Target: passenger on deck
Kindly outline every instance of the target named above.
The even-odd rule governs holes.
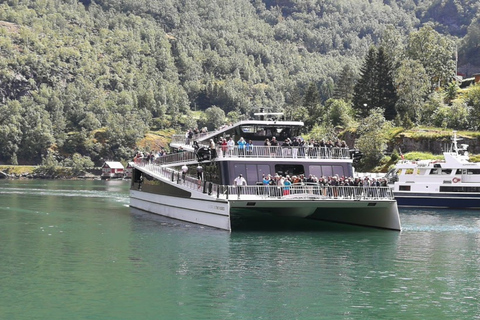
[[[246,145],[246,151],[247,157],[251,157],[253,154],[253,141],[251,140],[249,140]]]
[[[246,141],[245,141],[243,137],[242,137],[237,141],[238,147],[238,153],[240,157],[246,156],[245,155]]]
[[[299,149],[299,144],[300,146],[298,139],[294,137],[292,140],[291,144],[292,148],[292,158],[297,158],[298,153]]]
[[[215,144],[213,140],[214,139],[210,139],[209,145],[210,151],[210,159],[213,159],[217,157],[216,148]]]
[[[234,142],[232,137],[231,136],[227,142],[228,154],[230,158],[232,156],[235,145],[235,142]]]
[[[224,157],[225,157],[227,152],[228,146],[226,139],[222,139],[221,145],[222,155]]]
[[[243,186],[246,186],[247,184],[247,183],[245,179],[242,174],[238,174],[240,175],[234,180],[234,184],[237,188],[237,191],[238,199],[240,199],[240,196],[243,192]]]
[[[270,149],[271,156],[274,157],[276,156],[277,149],[279,144],[278,145],[278,141],[277,141],[275,136],[271,138],[270,144],[271,148]]]
[[[183,182],[185,182],[187,171],[188,173],[188,167],[184,164],[182,167],[182,178]]]

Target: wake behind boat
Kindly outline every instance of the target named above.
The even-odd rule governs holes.
[[[231,220],[237,216],[245,219],[249,216],[268,213],[272,219],[282,217],[318,220],[394,230],[401,230],[397,205],[390,188],[374,186],[356,186],[336,183],[328,184],[319,182],[315,177],[330,177],[333,181],[353,176],[352,153],[347,147],[317,146],[306,144],[298,138],[303,122],[295,121],[284,121],[278,118],[279,114],[268,114],[262,113],[259,120],[246,120],[210,133],[173,137],[171,147],[175,153],[161,157],[154,162],[136,161],[133,166],[130,196],[130,206],[145,211],[181,220],[231,231]],[[276,141],[285,141],[282,146]],[[298,143],[288,143],[292,139]]]
[[[464,144],[458,145],[459,138],[454,130],[451,144],[447,152],[443,152],[444,160],[437,160],[433,161],[427,160],[414,161],[406,160],[399,161],[396,165],[394,169],[387,174],[387,178],[392,184],[394,194],[399,206],[424,207],[455,208],[469,208],[480,209],[480,163],[473,163],[469,161],[468,145]]]

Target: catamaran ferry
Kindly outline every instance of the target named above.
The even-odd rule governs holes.
[[[286,143],[293,137],[299,137],[302,121],[283,121],[280,114],[260,113],[258,120],[244,120],[213,132],[201,133],[191,136],[180,135],[174,136],[170,145],[173,153],[159,158],[152,162],[136,161],[133,165],[130,193],[130,207],[188,222],[231,231],[233,218],[245,219],[258,214],[267,215],[274,219],[285,217],[326,221],[368,227],[396,230],[401,229],[397,204],[389,187],[319,183],[318,179],[329,177],[333,180],[353,176],[353,151],[346,147],[324,146],[313,146],[306,144],[299,138],[300,143]]]

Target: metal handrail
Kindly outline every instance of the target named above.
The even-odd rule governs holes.
[[[335,147],[310,147],[306,146],[302,147],[292,146],[250,146],[240,147],[236,145],[232,147],[220,147],[216,146],[214,154],[209,158],[283,158],[328,159],[351,159],[349,148]],[[168,155],[157,158],[156,162],[160,164],[165,164],[175,162],[182,162],[180,157],[186,157],[185,153],[190,153],[185,150],[177,155],[175,152],[174,156]],[[195,159],[195,152],[190,152],[191,153],[186,161]],[[200,147],[208,147],[205,145],[200,145]]]

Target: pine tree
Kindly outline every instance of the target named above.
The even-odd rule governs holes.
[[[389,59],[386,55],[384,48],[380,47],[378,50],[372,46],[366,56],[365,61],[360,71],[361,73],[360,78],[354,88],[353,106],[359,117],[363,118],[369,115],[372,109],[378,108],[384,111],[384,115],[387,120],[393,120],[396,115],[395,105],[398,99],[392,76],[393,72]]]
[[[386,54],[384,47],[380,47],[378,50],[376,62],[377,85],[378,89],[378,95],[375,102],[376,106],[384,110],[384,115],[387,120],[391,120],[395,119],[397,113],[395,107],[398,98],[395,87],[393,81],[393,76],[392,65],[389,58]]]
[[[311,130],[316,123],[321,120],[321,117],[323,110],[322,106],[320,102],[320,95],[317,87],[315,83],[310,83],[310,84],[305,93],[303,101],[303,105],[308,113],[308,118],[304,120],[304,125],[305,123],[304,129],[308,131]]]
[[[376,102],[375,98],[377,95],[377,78],[376,59],[377,51],[375,47],[371,47],[368,52],[364,62],[360,70],[360,77],[354,87],[353,107],[356,111],[358,117],[363,118],[368,117],[370,110],[376,107],[375,102]]]
[[[343,68],[337,83],[336,83],[333,97],[336,99],[341,99],[348,102],[352,101],[355,83],[356,76],[350,65],[346,64]]]

